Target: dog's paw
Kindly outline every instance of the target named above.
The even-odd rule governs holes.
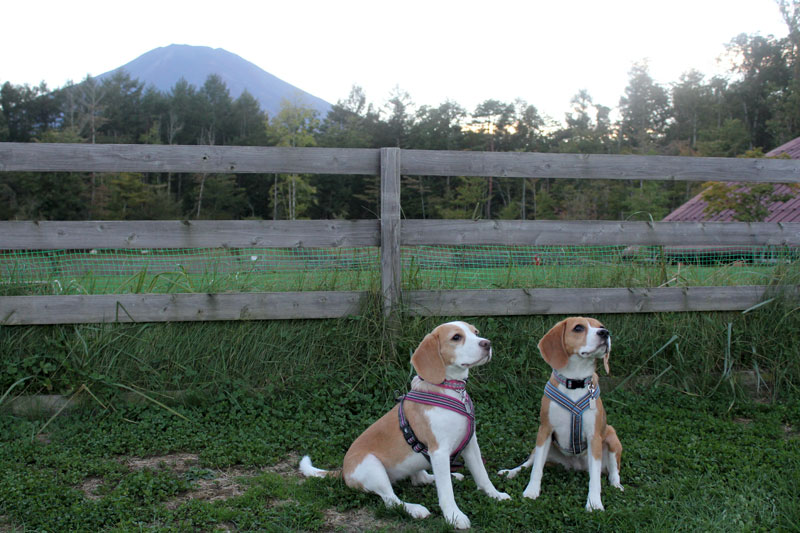
[[[469,529],[471,525],[469,518],[465,514],[459,510],[457,510],[448,514],[445,517],[448,523],[452,525],[456,529]]]
[[[487,492],[487,495],[492,498],[498,500],[507,500],[511,499],[511,496],[504,492],[500,492],[500,491],[495,490],[492,492]]]
[[[515,467],[517,468],[509,469],[502,469],[496,473],[500,476],[504,476],[508,479],[513,479],[519,473],[521,469],[520,467]]]
[[[426,518],[430,516],[430,512],[427,508],[420,504],[404,503],[403,507],[410,516],[417,519],[422,519]]]
[[[530,485],[524,490],[523,495],[523,497],[531,499],[536,499],[539,497],[540,493],[540,487],[531,487]]]
[[[458,481],[463,481],[464,477],[464,475],[460,473],[456,473],[454,472],[452,473],[451,474],[452,478]]]
[[[434,476],[430,474],[425,470],[421,470],[411,476],[411,481],[413,486],[427,485],[433,483],[435,480]]]
[[[586,505],[586,511],[591,512],[596,510],[600,511],[604,511],[604,507],[600,499],[601,498],[596,498],[588,497]]]
[[[621,491],[624,491],[624,488],[618,480],[617,482],[613,483],[611,483],[612,486],[617,488]]]

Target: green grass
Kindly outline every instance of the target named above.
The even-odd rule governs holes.
[[[105,411],[98,406],[60,417],[36,437],[43,421],[0,416],[0,529],[64,531],[192,531],[225,528],[243,531],[302,531],[335,530],[328,520],[332,512],[341,516],[338,524],[396,531],[447,531],[437,504],[435,488],[399,483],[397,490],[401,499],[426,505],[435,515],[418,522],[395,510],[386,510],[378,497],[347,489],[339,479],[301,481],[293,467],[299,454],[310,453],[319,466],[338,467],[346,449],[359,432],[392,405],[394,383],[368,376],[330,380],[318,375],[287,388],[276,387],[259,394],[246,394],[238,389],[219,389],[194,406],[191,401],[177,408],[186,420],[147,404],[119,404]],[[800,520],[797,474],[800,470],[800,402],[770,404],[741,401],[731,410],[725,397],[696,398],[665,386],[630,391],[618,390],[604,394],[611,421],[624,443],[622,477],[625,493],[603,483],[604,513],[584,512],[588,481],[586,474],[547,467],[541,496],[536,502],[520,498],[529,474],[507,481],[493,474],[497,469],[518,464],[531,449],[537,424],[536,399],[540,394],[540,375],[515,376],[518,386],[510,389],[488,376],[494,372],[479,372],[471,388],[478,410],[478,429],[482,451],[494,483],[514,499],[498,503],[479,493],[470,477],[455,486],[456,498],[477,531],[615,530],[620,531],[757,531],[795,530]],[[204,479],[214,479],[234,464],[246,475],[240,482],[242,494],[221,500],[179,499]],[[199,467],[181,473],[163,465],[138,471],[127,466],[126,459],[188,451],[199,455]],[[80,490],[85,481],[95,479],[99,486],[92,495]],[[286,460],[292,461],[279,473],[264,470]]]
[[[308,452],[320,467],[337,467],[353,438],[393,405],[394,391],[406,389],[410,376],[409,356],[424,334],[444,318],[403,318],[395,334],[389,335],[374,302],[361,315],[338,320],[165,324],[0,327],[0,405],[23,393],[77,393],[84,402],[80,410],[24,418],[0,409],[0,530],[242,530],[335,530],[331,516],[358,529],[444,531],[433,487],[416,488],[402,482],[397,490],[402,498],[429,506],[435,517],[418,523],[397,510],[385,510],[379,498],[346,489],[339,480],[301,480],[292,473],[298,456]],[[469,319],[494,343],[495,359],[472,373],[469,392],[476,401],[481,448],[494,482],[515,499],[498,503],[477,492],[470,477],[456,486],[456,498],[478,531],[562,530],[751,531],[797,530],[800,459],[800,401],[800,308],[775,300],[746,313],[689,313],[598,316],[613,333],[612,375],[630,379],[624,388],[606,387],[603,398],[624,446],[622,478],[624,494],[603,483],[605,513],[585,513],[586,474],[547,469],[541,498],[534,503],[520,498],[528,473],[510,481],[498,479],[494,471],[520,463],[533,446],[542,388],[548,372],[535,343],[560,316],[486,317]],[[216,502],[187,496],[203,482],[218,480],[233,465],[243,473],[240,493]],[[197,454],[199,462],[188,471],[157,465],[145,470],[127,467],[127,458],[177,453]],[[755,402],[737,377],[748,371],[761,386]],[[90,479],[100,484],[91,498],[80,488]],[[140,402],[129,403],[130,390],[140,391]],[[269,469],[292,460],[292,464],[275,473]],[[648,376],[647,386],[637,385],[640,376]]]

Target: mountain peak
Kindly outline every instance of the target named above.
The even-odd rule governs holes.
[[[122,66],[100,75],[99,79],[109,76],[119,70],[124,70],[132,77],[165,93],[170,91],[177,81],[181,78],[198,88],[202,87],[209,75],[216,74],[224,81],[232,97],[236,99],[245,89],[258,100],[262,108],[271,118],[279,112],[281,100],[286,99],[293,101],[298,100],[303,104],[317,110],[323,119],[331,107],[329,103],[284,81],[237,55],[221,48],[180,44],[172,44],[151,50]]]

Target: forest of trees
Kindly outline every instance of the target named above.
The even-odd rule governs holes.
[[[651,154],[697,156],[757,156],[800,135],[800,0],[776,0],[790,31],[785,38],[739,34],[726,46],[725,57],[732,62],[729,76],[709,78],[693,69],[665,87],[653,81],[645,62],[632,65],[627,86],[615,113],[584,90],[575,95],[562,123],[540,115],[535,106],[520,99],[510,103],[489,99],[470,111],[450,100],[435,106],[414,104],[410,96],[397,88],[382,107],[372,104],[357,85],[323,117],[295,102],[284,101],[280,113],[269,117],[247,91],[234,100],[220,77],[210,76],[201,88],[181,80],[167,94],[147,88],[122,72],[100,82],[92,78],[54,90],[5,82],[0,90],[0,141],[28,142],[188,144],[264,146],[387,147],[444,150],[523,151],[605,154]],[[0,173],[0,219],[33,219],[37,220],[218,218],[225,219],[375,218],[378,213],[378,177],[307,175],[238,175],[35,173]],[[449,177],[402,177],[403,217],[413,218],[592,219],[661,218],[698,191],[688,183]]]

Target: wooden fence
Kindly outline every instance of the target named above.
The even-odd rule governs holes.
[[[303,173],[381,175],[380,220],[258,221],[180,221],[0,222],[0,250],[28,250],[114,248],[118,249],[276,247],[336,248],[380,245],[383,306],[386,313],[396,309],[419,315],[597,314],[646,312],[743,310],[761,303],[775,287],[757,286],[701,287],[401,291],[401,245],[537,245],[800,246],[800,223],[723,223],[400,220],[400,175],[663,180],[800,183],[800,160],[785,160],[521,153],[456,152],[384,149],[343,149],[210,146],[97,145],[0,143],[0,171],[247,173]],[[313,292],[64,295],[56,296],[0,296],[0,324],[14,325],[75,323],[327,318],[358,314],[368,293],[359,291],[321,291]],[[797,286],[778,287],[796,297]]]

